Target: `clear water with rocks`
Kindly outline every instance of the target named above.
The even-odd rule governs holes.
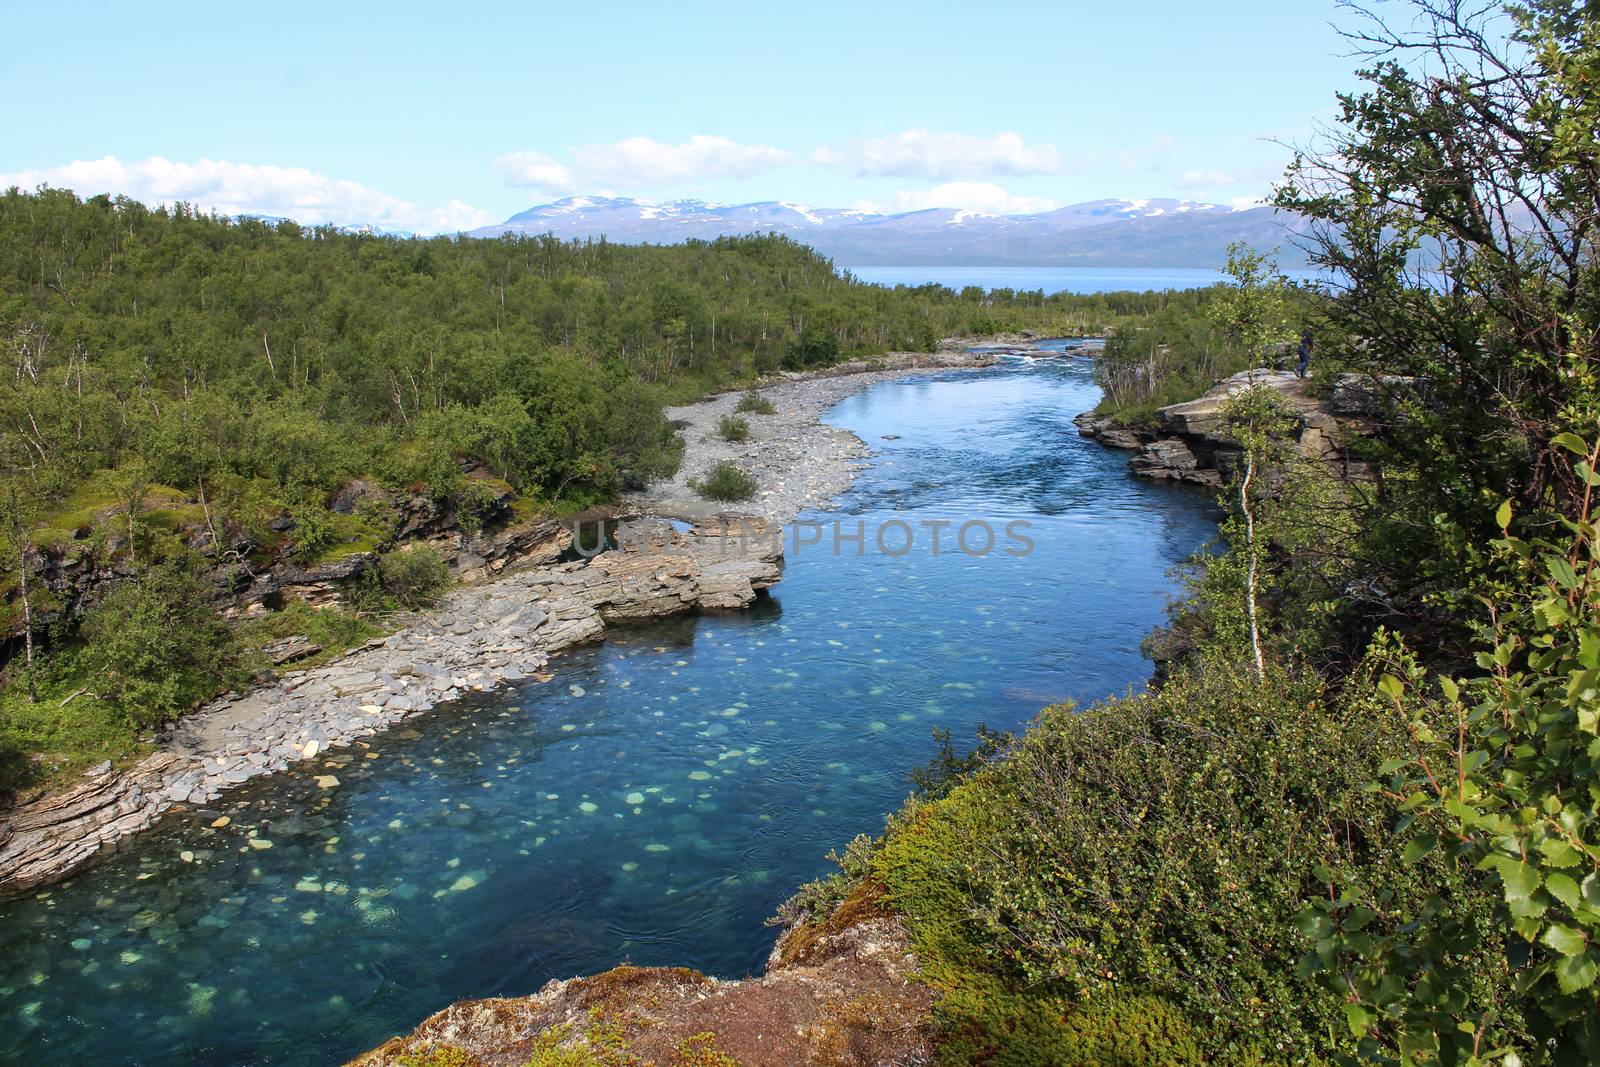
[[[791,548],[785,580],[754,611],[614,630],[607,644],[558,657],[552,679],[462,704],[225,796],[213,816],[178,815],[71,882],[0,906],[0,1062],[22,1064],[331,1064],[367,1049],[458,998],[531,993],[548,979],[598,971],[622,962],[688,965],[729,977],[759,971],[775,934],[763,922],[796,885],[825,871],[825,854],[859,832],[875,832],[908,791],[907,772],[935,754],[934,727],[968,738],[979,723],[1016,728],[1047,702],[1093,699],[1140,685],[1150,670],[1138,647],[1175,587],[1169,570],[1209,538],[1214,517],[1207,497],[1131,479],[1122,456],[1078,437],[1070,418],[1097,400],[1087,363],[1048,360],[879,385],[840,404],[829,415],[879,450],[836,512],[818,513],[822,543]],[[997,543],[987,555],[968,555],[955,543],[962,524],[978,518],[993,524]],[[833,522],[865,524],[866,548],[833,550]],[[1029,522],[1030,554],[1003,529],[1014,520]],[[926,522],[949,521],[934,556]],[[968,548],[983,548],[979,527],[967,528]]]

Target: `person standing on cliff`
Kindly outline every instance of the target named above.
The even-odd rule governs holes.
[[[1308,327],[1303,330],[1297,350],[1298,360],[1295,373],[1298,378],[1305,378],[1309,368],[1314,343],[1312,330]]]

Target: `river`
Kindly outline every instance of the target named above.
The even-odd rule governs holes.
[[[908,792],[907,772],[935,755],[934,727],[968,739],[979,723],[1015,729],[1052,701],[1088,701],[1139,686],[1150,672],[1138,646],[1175,589],[1171,569],[1211,536],[1215,515],[1206,496],[1132,479],[1122,456],[1079,437],[1070,419],[1098,399],[1086,362],[1049,359],[878,385],[839,404],[828,415],[879,451],[835,512],[814,514],[779,586],[752,611],[616,629],[606,644],[558,657],[552,679],[468,701],[334,755],[329,763],[252,783],[224,797],[216,814],[176,816],[74,880],[0,907],[0,1062],[20,1064],[325,1064],[341,1062],[459,998],[530,993],[549,979],[599,971],[621,962],[688,965],[727,977],[758,972],[775,936],[763,922],[798,884],[825,872],[825,854],[859,832],[876,832]],[[977,519],[997,532],[991,551],[974,525],[962,552],[956,534]],[[833,522],[850,534],[862,522],[866,546],[834,545]],[[936,555],[925,524],[947,520]]]

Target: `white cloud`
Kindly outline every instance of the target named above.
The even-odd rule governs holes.
[[[792,153],[764,144],[741,144],[726,137],[698,134],[679,144],[670,144],[639,135],[611,144],[580,145],[569,150],[570,164],[564,164],[549,155],[530,151],[511,153],[497,158],[496,165],[511,184],[553,192],[590,191],[599,187],[632,187],[717,178],[746,178],[795,161]]]
[[[553,193],[572,191],[576,186],[570,171],[551,156],[531,151],[523,151],[500,156],[496,160],[496,165],[511,185],[534,188]]]
[[[814,163],[852,168],[861,176],[890,176],[940,179],[992,175],[1016,176],[1057,173],[1060,169],[1060,156],[1054,145],[1028,145],[1017,133],[1005,132],[989,137],[915,129],[886,137],[856,140],[840,146],[824,146],[810,154]]]
[[[1248,185],[1254,187],[1264,187],[1282,178],[1287,163],[1281,161],[1265,162],[1228,169],[1198,169],[1184,171],[1174,179],[1173,186],[1179,190],[1197,189],[1213,189],[1228,186]]]
[[[899,191],[890,204],[863,202],[856,205],[858,209],[879,212],[893,211],[897,212],[914,211],[932,208],[948,208],[999,215],[1021,214],[1048,211],[1060,206],[1055,200],[1043,197],[1017,196],[992,183],[972,182],[948,182],[929,189]]]
[[[455,199],[437,209],[428,209],[354,181],[339,180],[306,168],[238,163],[205,159],[190,163],[172,161],[158,156],[128,163],[109,155],[99,160],[77,161],[62,166],[0,174],[0,187],[32,188],[41,184],[71,189],[84,198],[102,193],[122,194],[150,204],[182,201],[226,215],[247,214],[288,217],[305,224],[363,224],[428,233],[451,232],[488,224],[493,217]]]

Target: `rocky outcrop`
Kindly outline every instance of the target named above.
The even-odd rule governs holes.
[[[916,980],[917,962],[899,919],[867,909],[844,920],[787,930],[772,953],[764,975],[739,981],[718,980],[688,969],[620,967],[597,976],[550,982],[533,996],[460,1002],[434,1015],[412,1031],[351,1062],[350,1067],[396,1067],[432,1053],[478,1067],[524,1067],[540,1053],[568,1052],[578,1063],[583,1052],[607,1047],[639,1064],[728,1063],[781,1067],[824,1065],[831,1067],[912,1067],[932,1062],[931,990]]]
[[[1309,382],[1289,372],[1258,368],[1225,378],[1199,398],[1157,409],[1153,427],[1123,427],[1110,418],[1087,412],[1074,419],[1081,433],[1111,447],[1134,451],[1129,468],[1140,476],[1217,488],[1229,481],[1243,452],[1240,444],[1229,432],[1226,415],[1228,400],[1241,390],[1254,386],[1271,389],[1281,398],[1294,423],[1288,433],[1302,458],[1320,463],[1342,480],[1360,480],[1372,476],[1368,465],[1351,446],[1365,433],[1396,390],[1409,387],[1401,378],[1375,382],[1352,375],[1343,376],[1328,399],[1313,398],[1308,391]]]
[[[610,622],[661,617],[697,609],[722,610],[746,607],[781,578],[782,534],[759,519],[723,513],[686,532],[659,518],[624,523],[618,530],[618,548],[587,560],[545,564],[498,582],[453,590],[437,612],[324,668],[285,671],[275,682],[246,695],[213,703],[169,729],[158,751],[124,773],[103,765],[67,792],[28,801],[0,815],[0,892],[23,890],[63,878],[170,811],[205,805],[233,786],[351,742],[466,693],[490,690],[540,675],[550,655],[573,645],[602,639]]]
[[[66,872],[80,868],[102,850],[126,836],[149,827],[162,811],[160,802],[166,774],[183,763],[180,756],[164,753],[149,758],[127,774],[113,769],[108,761],[92,769],[73,787],[61,793],[33,799],[0,821],[0,876],[6,888],[19,891],[56,881]]]

